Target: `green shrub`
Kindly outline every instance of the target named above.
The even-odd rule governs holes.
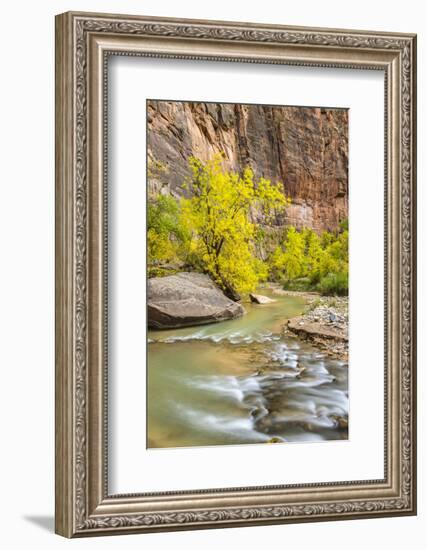
[[[147,215],[147,253],[149,265],[154,265],[162,263],[174,262],[183,257],[185,252],[188,247],[189,235],[182,221],[181,207],[179,202],[171,196],[158,195],[155,199],[151,199],[148,204]]]
[[[292,279],[294,280],[288,280],[283,283],[283,286],[284,290],[299,291],[304,291],[311,290],[312,286],[310,282],[310,279],[306,277],[302,277],[304,278]]]
[[[163,266],[147,266],[147,274],[148,278],[160,277],[164,277],[172,275],[179,273],[179,270],[177,269],[164,268]]]
[[[288,228],[285,238],[282,240],[268,259],[270,276],[271,280],[282,283],[285,289],[302,291],[313,290],[319,290],[325,294],[334,294],[343,295],[348,293],[348,263],[349,259],[348,244],[348,223],[345,219],[341,224],[338,232],[324,232],[319,236],[312,229],[306,228],[299,230],[292,226]]]
[[[317,290],[319,290],[322,294],[327,295],[340,295],[338,296],[348,295],[348,274],[345,272],[340,272],[338,273],[329,273],[321,279],[317,286]]]

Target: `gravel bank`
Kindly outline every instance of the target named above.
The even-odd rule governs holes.
[[[345,361],[348,360],[348,297],[329,297],[317,296],[310,293],[306,298],[308,302],[307,311],[301,316],[289,319],[284,327],[284,331],[289,334],[294,334],[300,338],[309,340],[315,345],[330,355]]]

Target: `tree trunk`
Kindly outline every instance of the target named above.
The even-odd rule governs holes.
[[[229,284],[221,279],[224,293],[228,298],[235,302],[241,301],[241,297],[239,293]]]

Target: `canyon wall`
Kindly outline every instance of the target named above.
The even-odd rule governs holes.
[[[147,104],[147,146],[149,181],[149,193],[165,192],[177,195],[182,194],[180,186],[188,175],[188,156],[195,156],[205,161],[220,151],[225,155],[224,167],[238,171],[247,166],[251,166],[256,175],[281,184],[286,195],[291,197],[292,201],[279,225],[293,225],[298,228],[310,227],[319,233],[324,230],[336,230],[342,220],[348,217],[348,110],[337,109],[234,104],[199,103],[160,101],[149,100]]]

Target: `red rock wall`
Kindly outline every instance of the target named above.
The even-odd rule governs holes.
[[[283,184],[284,192],[293,199],[280,225],[292,224],[299,228],[312,227],[318,232],[337,229],[339,222],[348,216],[348,110],[334,109],[254,105],[149,101],[147,107],[148,130],[147,143],[148,157],[151,166],[155,166],[154,161],[160,162],[165,170],[152,171],[149,176],[149,189],[157,192],[163,187],[164,192],[181,193],[179,187],[188,174],[188,157],[194,155],[205,161],[215,153],[223,152],[226,158],[225,167],[238,171],[249,164],[258,175]]]

